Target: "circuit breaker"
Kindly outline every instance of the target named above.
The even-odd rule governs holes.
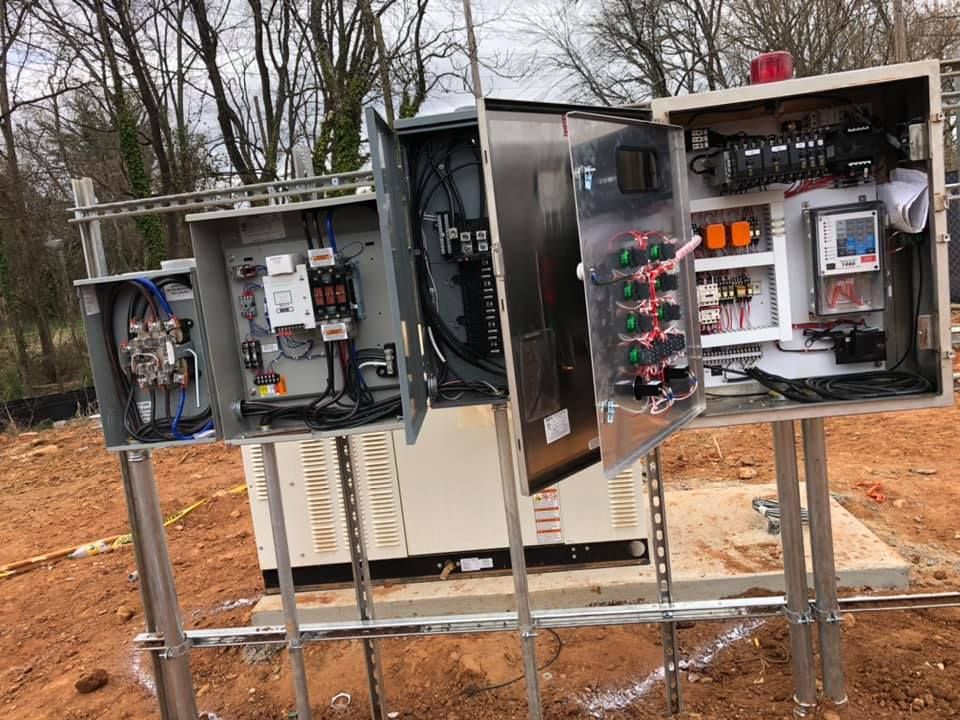
[[[175,268],[76,281],[82,308],[88,347],[106,444],[109,450],[128,450],[211,441],[218,435],[211,403],[211,377],[204,325],[196,294],[196,276],[190,262],[177,261]]]
[[[188,216],[197,262],[197,272],[212,345],[218,350],[211,359],[224,435],[229,441],[244,442],[266,437],[349,434],[405,427],[412,440],[426,410],[419,345],[413,341],[404,314],[411,306],[399,300],[393,251],[382,243],[377,196],[369,193],[267,206],[207,212]]]

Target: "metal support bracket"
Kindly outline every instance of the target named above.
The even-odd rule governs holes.
[[[817,622],[821,622],[831,624],[840,624],[842,619],[839,613],[839,607],[827,610],[825,610],[813,605],[812,610]]]
[[[814,615],[810,612],[794,612],[785,606],[783,609],[783,613],[790,625],[810,625],[814,623]]]
[[[660,447],[646,457],[644,473],[647,484],[651,526],[651,537],[652,547],[651,560],[655,568],[659,602],[663,605],[673,605],[672,579],[665,509],[665,495],[660,473],[661,463]],[[673,716],[682,712],[681,690],[679,673],[677,627],[675,622],[667,622],[661,625],[661,636],[664,658],[664,676],[666,687],[668,716]]]
[[[339,436],[335,440],[339,466],[339,474],[346,521],[356,597],[361,621],[375,620],[372,579],[364,541],[362,510],[357,491],[349,437]],[[371,716],[373,720],[385,720],[387,716],[385,692],[379,643],[377,639],[365,639],[361,641],[363,648],[370,696]]]
[[[164,648],[160,654],[163,659],[173,659],[185,656],[189,653],[192,645],[190,638],[185,638],[183,642],[177,645]]]

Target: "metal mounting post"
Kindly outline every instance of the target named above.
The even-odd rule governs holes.
[[[303,648],[297,610],[295,593],[277,461],[275,444],[271,443],[261,445],[264,474],[270,519],[277,565],[277,573],[285,625],[285,636],[293,674],[298,720],[310,720],[312,713],[310,705]]]
[[[515,479],[511,439],[506,405],[498,404],[493,407],[503,496],[517,609],[518,627],[521,643],[524,673],[530,720],[542,720],[542,710],[536,654],[536,634],[530,607],[527,572]]]
[[[361,621],[375,620],[375,611],[371,575],[364,542],[362,510],[358,497],[351,454],[349,437],[337,436],[336,441],[340,479],[345,517],[347,522],[348,536],[356,597]],[[379,642],[375,639],[362,639],[362,643],[368,679],[372,720],[383,720],[387,718],[386,701]]]
[[[125,498],[128,509],[128,518],[131,531],[131,543],[138,574],[137,583],[143,609],[144,623],[147,632],[157,632],[153,599],[153,584],[155,580],[144,567],[142,532],[138,520],[138,513],[134,512],[135,500],[129,461],[127,453],[119,453],[118,457]],[[151,660],[161,720],[170,720],[172,716],[167,698],[167,681],[163,673],[163,664],[159,653],[151,653]]]
[[[784,571],[786,594],[786,614],[789,624],[793,676],[795,691],[794,715],[804,718],[817,703],[811,630],[812,619],[807,595],[808,591],[802,524],[794,425],[792,421],[772,422],[778,498],[781,515],[781,529],[780,534],[784,564]]]
[[[153,536],[153,544],[162,544],[162,573],[158,576],[147,564],[145,556],[146,538],[139,508],[138,490],[145,502],[144,511],[160,518],[160,508],[150,457],[141,453],[132,458],[132,453],[120,452],[118,458],[126,504],[135,564],[138,570],[138,584],[143,610],[145,629],[149,632],[161,632],[166,645],[167,638],[173,636],[177,645],[181,644],[183,631],[180,621],[172,570],[166,550],[166,539],[160,519],[159,537]],[[151,660],[161,720],[171,720],[182,717],[196,717],[195,703],[188,659],[164,659],[161,653],[153,652]],[[99,222],[80,223],[80,234],[87,275],[92,278],[108,275],[108,270]],[[92,205],[97,203],[92,179],[72,179],[76,205]],[[158,597],[162,594],[168,599],[171,593],[177,615],[174,630],[157,622]],[[131,458],[136,460],[136,482],[131,466]]]
[[[672,585],[672,576],[665,509],[665,495],[661,475],[661,451],[658,447],[645,458],[645,474],[647,482],[651,524],[650,531],[650,558],[655,568],[659,604],[668,606],[673,604]],[[681,691],[679,677],[677,628],[675,623],[669,622],[660,625],[664,658],[664,675],[666,690],[668,715],[673,716],[682,712]]]
[[[160,711],[168,713],[163,717],[192,720],[198,716],[188,655],[189,642],[183,630],[171,562],[169,557],[159,497],[149,453],[142,451],[121,452],[121,472],[129,479],[128,508],[134,530],[133,538],[143,592],[150,598],[144,609],[155,613],[155,625],[163,637],[165,648],[155,665],[158,694],[164,698]],[[153,617],[147,623],[154,624]]]
[[[836,704],[844,704],[847,700],[844,683],[841,646],[840,621],[830,504],[829,482],[826,464],[826,447],[823,418],[814,418],[802,420],[805,473],[815,591],[816,595],[815,611],[818,627],[824,695],[830,701]]]

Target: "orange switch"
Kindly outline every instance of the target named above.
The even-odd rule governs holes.
[[[722,250],[726,245],[726,227],[722,224],[710,224],[705,227],[705,242],[707,250]]]
[[[746,221],[739,221],[731,224],[730,228],[731,244],[735,247],[745,247],[750,245],[752,240],[752,230],[750,222]]]

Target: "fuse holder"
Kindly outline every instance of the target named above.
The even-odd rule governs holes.
[[[704,231],[704,240],[707,249],[715,251],[725,249],[727,241],[727,234],[726,227],[722,224],[715,223],[707,225]]]
[[[738,221],[730,224],[730,240],[733,247],[742,248],[750,245],[752,241],[752,230],[750,222],[746,221]]]

